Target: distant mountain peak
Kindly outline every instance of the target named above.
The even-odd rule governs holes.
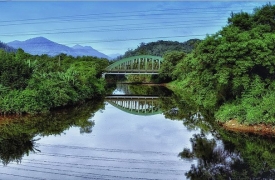
[[[82,48],[84,47],[78,44],[77,44],[72,47],[72,48],[77,49]]]
[[[28,40],[49,40],[47,38],[40,36],[38,37],[31,38]]]
[[[91,49],[95,50],[90,46],[84,46],[77,44],[75,45],[71,48],[76,49],[87,49],[85,50],[89,49]]]
[[[21,48],[26,52],[35,55],[47,54],[51,56],[53,56],[57,55],[61,53],[64,53],[68,55],[77,56],[94,56],[102,58],[109,58],[108,56],[96,50],[89,46],[82,46],[78,44],[72,47],[69,47],[52,41],[44,37],[37,37],[22,41],[14,41],[7,44],[10,46],[16,48]]]
[[[26,42],[47,42],[56,43],[44,37],[34,37],[36,38],[32,38],[25,41]]]

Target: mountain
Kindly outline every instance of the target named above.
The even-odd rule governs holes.
[[[89,56],[94,56],[98,57],[105,58],[109,59],[110,57],[96,50],[89,46],[86,46],[76,45],[71,48],[74,49],[75,53],[80,56],[84,55]]]
[[[0,42],[0,49],[3,49],[5,51],[10,52],[14,52],[17,50],[15,49],[12,47],[11,47],[6,44],[2,42]]]
[[[93,56],[105,58],[109,58],[108,56],[96,50],[89,46],[85,46],[85,47],[78,45],[71,47],[66,46],[61,44],[59,44],[43,37],[38,37],[30,39],[29,39],[25,41],[14,41],[7,43],[10,46],[17,49],[21,47],[24,51],[33,55],[39,55],[46,54],[50,56],[54,56],[59,54],[62,53],[76,57],[77,56]]]
[[[26,52],[35,55],[47,54],[51,56],[54,56],[61,53],[70,54],[74,56],[76,56],[75,55],[72,49],[64,45],[59,44],[49,40],[43,37],[38,37],[30,39],[29,39],[25,41],[15,41],[7,43],[8,45],[13,47],[14,48],[19,49],[17,48],[21,48]]]

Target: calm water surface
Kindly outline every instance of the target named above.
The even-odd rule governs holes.
[[[162,113],[153,115],[142,115],[132,114],[123,111],[105,101],[103,108],[91,114],[87,121],[91,122],[94,125],[87,131],[89,133],[81,132],[81,128],[74,125],[66,128],[62,132],[51,135],[51,131],[46,136],[44,132],[47,127],[41,128],[41,132],[37,131],[36,135],[30,139],[35,140],[33,150],[35,152],[25,153],[19,163],[13,160],[1,169],[0,179],[94,179],[185,179],[184,173],[190,169],[191,165],[194,160],[183,160],[177,155],[182,151],[184,147],[191,148],[190,139],[197,130],[193,131],[189,131],[180,121],[173,121],[166,118]],[[116,89],[113,94],[125,94],[122,89]],[[25,128],[27,132],[33,130]]]
[[[51,113],[47,115],[32,117],[23,117],[11,120],[5,119],[0,121],[0,157],[3,165],[0,172],[0,179],[6,180],[23,179],[48,179],[52,180],[69,179],[98,179],[107,180],[136,179],[144,180],[157,179],[161,180],[202,179],[271,179],[275,177],[274,170],[275,154],[274,137],[261,137],[245,134],[239,134],[226,131],[211,123],[211,113],[194,107],[184,101],[179,100],[178,96],[165,89],[155,87],[133,86],[118,85],[112,94],[117,95],[145,95],[156,96],[160,98],[153,100],[136,99],[130,100],[115,100],[105,99],[87,103],[81,106]]]

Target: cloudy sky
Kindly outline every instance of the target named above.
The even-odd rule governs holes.
[[[243,11],[252,13],[255,7],[262,6],[269,1],[245,1],[243,2],[237,1],[153,1],[149,2],[145,1],[85,1],[80,2],[66,1],[56,2],[52,1],[38,2],[34,1],[28,2],[5,0],[0,0],[0,41],[7,43],[16,40],[21,41],[36,37],[42,36],[58,43],[70,46],[77,44],[88,46],[88,45],[108,55],[118,53],[122,54],[128,49],[134,49],[142,42],[146,43],[159,40],[170,40],[183,42],[190,39],[195,38],[203,39],[206,34],[212,34],[218,31],[226,24],[231,12],[238,12]]]

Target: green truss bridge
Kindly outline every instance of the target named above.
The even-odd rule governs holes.
[[[105,77],[105,74],[159,74],[159,70],[161,67],[163,60],[163,58],[158,56],[145,55],[141,55],[139,56],[135,56],[127,58],[122,59],[112,64],[105,69],[105,72],[103,72],[103,77]]]

